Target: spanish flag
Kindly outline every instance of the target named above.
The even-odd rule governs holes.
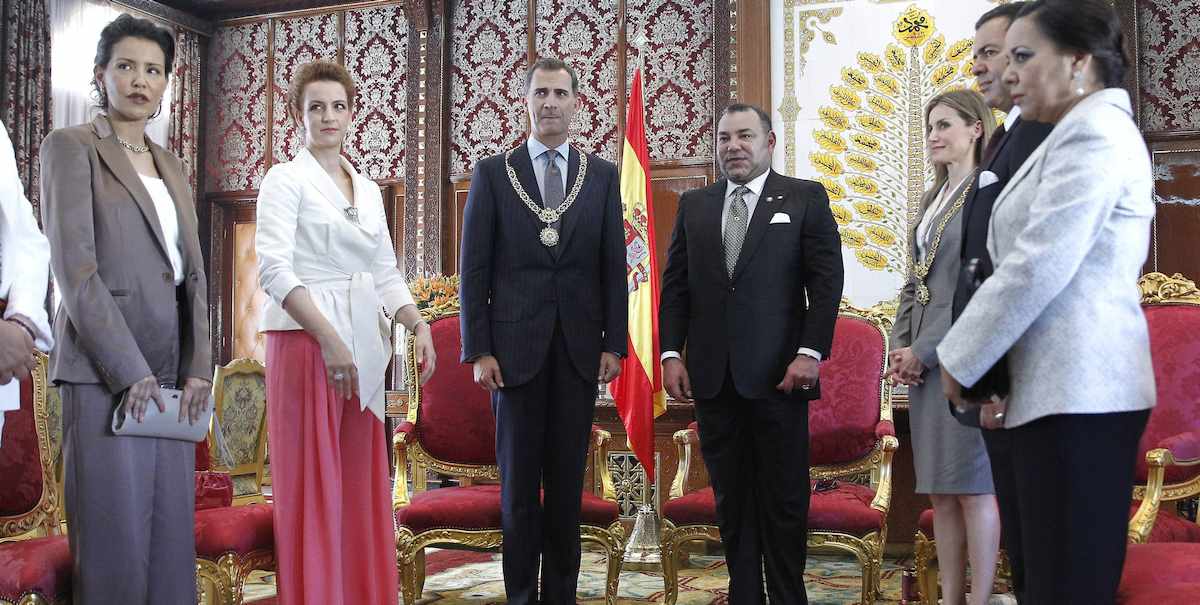
[[[653,210],[651,199],[648,152],[646,143],[641,68],[634,72],[629,101],[620,175],[627,260],[628,311],[629,315],[628,356],[623,360],[621,373],[611,386],[617,409],[626,429],[630,445],[645,470],[650,481],[654,480],[654,442],[653,419],[665,412],[666,404],[662,381],[658,320],[657,314],[660,298],[660,277],[656,258]]]

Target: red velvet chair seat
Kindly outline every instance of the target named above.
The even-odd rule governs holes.
[[[876,492],[869,487],[857,484],[838,481],[834,489],[812,494],[808,518],[808,531],[820,530],[847,533],[857,536],[861,536],[880,529],[884,521],[883,513],[870,507]]]
[[[1156,516],[1153,527],[1146,542],[1151,543],[1165,543],[1169,542],[1188,543],[1200,543],[1200,525],[1160,509]],[[1131,516],[1137,510],[1139,503],[1135,501],[1130,511]],[[1196,600],[1200,603],[1200,593]],[[1173,506],[1172,502],[1167,506]]]
[[[24,594],[36,593],[50,601],[69,598],[73,563],[67,537],[62,535],[0,543],[0,599],[17,603]]]
[[[662,507],[662,516],[668,519],[678,527],[689,525],[717,525],[713,487],[706,487],[701,489],[687,493],[680,497],[668,500]]]
[[[215,508],[197,511],[195,517],[195,533],[197,557],[215,559],[226,553],[235,553],[242,555],[258,550],[274,550],[273,523],[273,508],[271,504],[263,503],[243,506]]]
[[[839,532],[862,535],[879,530],[883,522],[883,513],[870,507],[875,492],[869,487],[839,481],[834,489],[811,494],[807,529]],[[663,505],[662,515],[676,526],[695,525],[716,525],[715,496],[710,486],[673,499]]]
[[[1185,543],[1161,543],[1157,544],[1130,544],[1128,549],[1118,593],[1118,603],[1125,605],[1192,605],[1200,601],[1200,545]]]
[[[469,530],[474,529],[495,529],[501,527],[501,501],[500,486],[491,484],[465,487],[452,487],[428,490],[413,495],[410,504],[395,509],[396,525],[410,529],[415,534],[435,529],[446,528]],[[618,520],[619,508],[617,504],[586,491],[582,494],[581,523],[606,528]]]

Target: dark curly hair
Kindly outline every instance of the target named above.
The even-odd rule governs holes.
[[[165,63],[165,75],[169,76],[172,72],[175,53],[175,39],[173,34],[168,30],[147,19],[138,18],[128,14],[122,14],[110,23],[101,31],[94,62],[95,67],[103,69],[107,67],[112,58],[113,49],[118,42],[128,37],[141,38],[156,43],[163,52]],[[100,109],[107,110],[109,105],[107,95],[101,84],[93,76],[92,81],[93,91],[97,98]]]

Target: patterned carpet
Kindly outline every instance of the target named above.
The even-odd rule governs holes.
[[[455,605],[468,604],[490,605],[505,602],[499,554],[431,550],[427,556],[429,571],[421,604]],[[806,583],[810,604],[815,605],[847,605],[860,603],[861,576],[857,563],[851,558],[838,555],[810,555],[806,572]],[[704,556],[692,555],[688,568],[680,570],[679,605],[726,605],[728,601],[726,590],[728,579],[724,562],[720,556]],[[621,576],[618,604],[662,603],[664,591],[662,576],[657,573],[625,571]],[[584,551],[579,584],[579,602],[588,605],[603,605],[604,557],[598,553]],[[884,566],[881,583],[882,597],[877,604],[899,603],[901,570],[907,561],[886,560]],[[257,574],[247,587],[246,601],[261,605],[275,605],[273,576]]]

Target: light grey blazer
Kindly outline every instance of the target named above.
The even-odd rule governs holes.
[[[1076,105],[1014,175],[993,206],[987,245],[997,268],[972,299],[937,349],[942,366],[963,385],[973,385],[1007,350],[1012,381],[1005,426],[1009,429],[1049,415],[1125,412],[1152,408],[1156,400],[1147,329],[1136,284],[1149,248],[1150,225],[1154,212],[1152,171],[1147,147],[1132,119],[1129,97],[1123,89],[1111,88],[1094,93]]]
[[[952,316],[951,308],[961,264],[962,214],[961,208],[947,224],[932,265],[925,281],[931,295],[928,305],[923,305],[916,300],[916,275],[909,275],[900,293],[899,306],[892,337],[894,349],[909,346],[928,371],[937,368],[939,362],[936,347],[950,328]],[[922,209],[909,229],[909,253],[911,258],[917,259],[916,230],[938,192],[930,189],[921,200]],[[934,217],[930,237],[936,232],[937,226],[961,194],[964,187],[974,182],[972,177],[950,193],[949,201],[938,215]]]

